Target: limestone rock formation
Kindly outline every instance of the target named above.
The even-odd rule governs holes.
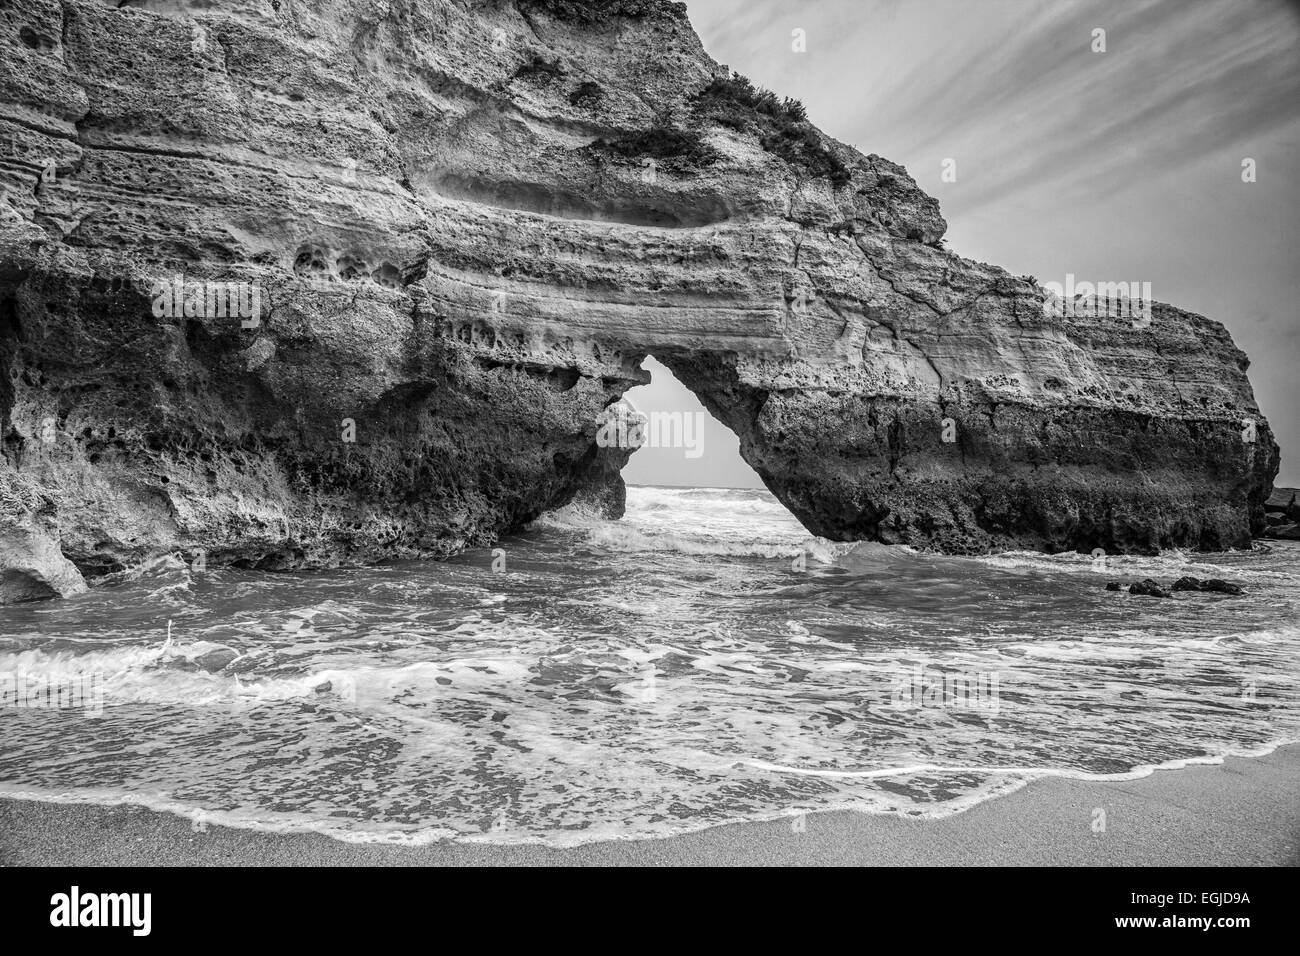
[[[1283,540],[1300,540],[1300,490],[1288,488],[1276,488],[1265,504],[1265,513],[1266,525],[1262,537]]]
[[[53,503],[27,480],[0,461],[0,604],[69,596],[88,590],[85,581],[76,566],[62,555],[52,519],[54,515]]]
[[[680,5],[657,0],[237,0],[219,5],[193,0],[5,0],[0,14],[0,420],[5,482],[38,491],[14,495],[0,560],[33,585],[67,593],[54,552],[91,578],[166,551],[272,569],[453,554],[587,493],[618,506],[617,472],[628,452],[594,444],[599,413],[645,377],[642,358],[655,354],[740,438],[742,454],[812,533],[966,552],[1007,548],[1139,550],[1244,546],[1259,529],[1279,454],[1246,380],[1247,360],[1218,323],[1159,304],[1147,326],[1122,318],[1049,318],[1037,283],[945,251],[940,210],[899,166],[826,138],[793,105],[758,92],[706,56]]]

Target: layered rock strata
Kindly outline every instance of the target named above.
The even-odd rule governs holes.
[[[241,0],[216,6],[195,0],[8,0],[0,8],[0,482],[0,569],[5,599],[72,593],[87,579],[167,551],[276,570],[453,554],[587,493],[618,512],[618,471],[630,450],[596,445],[600,413],[646,376],[640,362],[655,354],[740,438],[742,455],[812,533],[969,553],[1010,548],[1128,551],[1244,547],[1259,530],[1279,454],[1246,378],[1247,361],[1220,324],[1157,302],[1148,319],[1048,315],[1038,283],[946,251],[939,208],[899,166],[824,137],[793,104],[762,96],[705,55],[680,6],[659,1]]]

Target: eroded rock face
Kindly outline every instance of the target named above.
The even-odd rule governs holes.
[[[17,474],[0,460],[0,605],[69,596],[88,590],[85,580],[79,571],[60,551],[52,501],[35,487],[31,481]]]
[[[619,509],[618,471],[629,452],[595,445],[600,412],[646,376],[639,363],[653,352],[740,436],[742,454],[811,531],[836,539],[873,539],[955,551],[1243,546],[1258,529],[1279,454],[1245,377],[1247,361],[1218,323],[1158,304],[1148,328],[1124,318],[1048,319],[1037,284],[943,250],[944,219],[901,167],[825,138],[790,108],[757,97],[704,54],[680,7],[658,0],[453,2],[449,0],[200,2],[145,0],[123,7],[92,0],[8,0],[0,9],[0,426],[5,464],[47,499],[44,534],[87,576],[169,550],[277,569],[454,553],[585,494]],[[209,286],[175,288],[175,282],[239,284],[223,299]]]

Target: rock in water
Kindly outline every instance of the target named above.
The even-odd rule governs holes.
[[[1265,504],[1265,512],[1270,513],[1277,513],[1286,517],[1293,521],[1300,521],[1300,490],[1289,488],[1275,487]]]
[[[1160,598],[1172,598],[1171,592],[1165,589],[1153,580],[1148,578],[1130,585],[1129,593],[1133,595],[1157,597]]]
[[[0,423],[6,474],[21,473],[47,502],[10,522],[40,536],[0,545],[3,567],[46,594],[69,593],[81,578],[174,550],[278,569],[454,554],[586,494],[617,512],[611,480],[631,449],[596,444],[599,414],[647,376],[639,364],[654,353],[738,436],[743,456],[810,531],[837,540],[874,540],[963,553],[1003,549],[1140,551],[1244,547],[1259,530],[1279,453],[1246,379],[1247,359],[1219,323],[1156,302],[1146,318],[1052,314],[1037,282],[945,251],[940,208],[898,165],[831,140],[790,107],[762,98],[705,54],[680,4],[650,0],[589,5],[530,0],[484,4],[338,1],[323,7],[116,5],[94,0],[9,0],[4,14],[42,42],[6,41],[0,84],[0,136],[11,148],[0,170]]]
[[[1220,593],[1232,595],[1239,595],[1243,593],[1243,589],[1238,585],[1226,581],[1221,579],[1210,579],[1201,583],[1200,590],[1206,592]]]
[[[1262,533],[1263,537],[1285,540],[1300,540],[1300,505],[1296,489],[1284,488],[1274,488],[1273,493],[1265,503],[1266,527]]]
[[[215,673],[225,668],[240,656],[237,652],[229,648],[217,648],[195,658],[193,662],[198,669]]]
[[[1172,586],[1172,591],[1192,591],[1218,593],[1238,595],[1245,592],[1240,586],[1221,579],[1209,579],[1204,581],[1190,576],[1179,577]],[[1156,582],[1148,579],[1141,584],[1150,584],[1160,588]]]
[[[1105,589],[1109,591],[1120,591],[1122,588],[1120,582],[1116,582],[1112,581],[1106,585]]]

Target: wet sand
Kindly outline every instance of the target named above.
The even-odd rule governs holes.
[[[479,865],[1085,865],[1135,866],[1300,865],[1300,745],[1282,748],[1263,758],[1230,758],[1223,764],[1157,772],[1137,781],[1100,783],[1056,778],[1035,781],[1019,791],[942,820],[921,820],[848,812],[814,814],[802,819],[728,825],[664,839],[601,842],[568,849],[449,842],[419,847],[345,843],[316,834],[275,834],[214,826],[196,834],[188,819],[135,807],[101,807],[0,799],[0,865],[200,865],[204,866]]]

